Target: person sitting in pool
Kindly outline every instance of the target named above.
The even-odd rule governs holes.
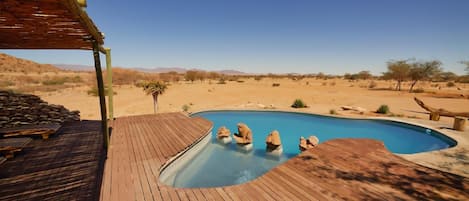
[[[219,128],[217,132],[217,139],[227,138],[230,137],[231,134],[229,129],[228,129],[224,126],[223,126]]]
[[[274,130],[267,136],[266,141],[266,150],[269,152],[271,152],[277,149],[281,146],[281,141],[279,133],[277,130]]]
[[[237,123],[238,133],[234,133],[234,135],[233,136],[237,144],[241,145],[245,145],[253,143],[252,142],[252,133],[250,129],[246,124],[242,123]]]
[[[304,151],[308,149],[310,149],[318,145],[319,141],[319,139],[315,136],[311,136],[306,140],[302,135],[300,138],[300,142],[299,147],[300,151]]]

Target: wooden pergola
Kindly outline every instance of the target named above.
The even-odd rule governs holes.
[[[92,50],[94,59],[99,96],[102,126],[104,141],[104,146],[107,147],[109,143],[109,131],[107,123],[107,118],[106,103],[104,91],[104,86],[101,68],[101,63],[99,55],[100,52],[106,55],[108,89],[109,101],[109,114],[111,121],[113,118],[113,103],[111,60],[110,48],[104,48],[104,37],[87,14],[85,10],[86,4],[86,0],[0,0],[0,49],[63,49]]]

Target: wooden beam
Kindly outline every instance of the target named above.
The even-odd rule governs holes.
[[[100,104],[101,116],[104,144],[104,146],[107,150],[107,148],[109,144],[109,138],[107,122],[106,102],[105,99],[104,85],[103,80],[101,66],[99,51],[99,45],[97,41],[93,41],[93,54],[94,58],[96,75],[98,88],[99,100]]]
[[[113,114],[113,86],[112,73],[111,54],[111,49],[109,48],[104,48],[106,57],[107,78],[108,96],[108,101],[109,101],[108,105],[109,113],[109,117],[110,121],[113,121],[114,117]]]
[[[432,107],[426,104],[421,100],[415,97],[414,98],[415,102],[424,109],[430,112],[431,113],[435,113],[432,115],[439,114],[439,116],[444,116],[451,117],[460,116],[464,117],[469,118],[469,112],[453,112],[442,108],[438,109]]]

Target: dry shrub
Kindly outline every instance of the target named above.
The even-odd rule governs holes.
[[[141,75],[144,74],[134,70],[119,68],[113,68],[112,70],[113,84],[118,85],[124,85],[135,84],[136,81],[140,80],[145,76]],[[106,73],[104,73],[104,76],[106,76]]]

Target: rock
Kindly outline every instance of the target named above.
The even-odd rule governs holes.
[[[301,136],[299,141],[300,141],[299,145],[299,149],[300,151],[304,151],[308,149],[306,148],[308,148],[306,139],[302,136]]]
[[[281,154],[283,150],[281,145],[281,141],[279,132],[276,130],[274,130],[267,136],[266,141],[266,148],[267,152],[274,152],[277,154]]]
[[[56,122],[73,121],[80,120],[79,112],[75,111],[71,112],[64,107],[59,105],[48,105],[46,101],[41,100],[38,96],[26,94],[17,94],[6,91],[0,91],[0,115],[1,127],[4,128],[14,127],[19,125],[36,124]]]
[[[350,110],[360,112],[364,112],[368,111],[364,108],[359,107],[355,106],[341,106],[341,109],[347,111],[345,110]]]
[[[306,139],[302,136],[301,135],[299,147],[300,151],[304,151],[313,148],[319,144],[319,139],[315,136],[311,136]]]
[[[231,137],[231,133],[229,129],[228,129],[224,126],[223,126],[219,128],[217,132],[217,138],[218,142],[223,143],[221,144],[226,144],[231,143],[232,139]]]
[[[238,133],[235,133],[234,136],[233,136],[237,144],[243,144],[241,145],[251,144],[252,142],[252,133],[250,129],[246,124],[242,123],[238,123],[237,125],[238,129]]]
[[[219,128],[217,132],[217,138],[219,139],[227,137],[230,137],[231,133],[229,129],[228,129],[224,126],[223,126]]]
[[[315,136],[310,136],[307,141],[307,143],[313,146],[317,146],[319,143],[319,139]]]

